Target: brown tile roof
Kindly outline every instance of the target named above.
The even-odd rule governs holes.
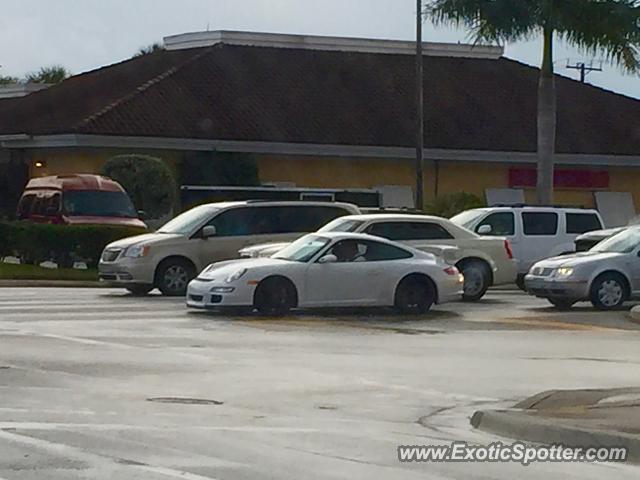
[[[412,56],[401,55],[222,45],[212,47],[159,52],[73,77],[59,85],[27,97],[0,101],[0,133],[57,134],[66,133],[329,144],[412,147],[414,143],[414,65]],[[426,147],[504,151],[535,151],[537,70],[504,57],[498,60],[470,58],[425,57]],[[558,76],[558,151],[564,153],[640,155],[640,101]]]

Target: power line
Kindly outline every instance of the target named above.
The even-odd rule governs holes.
[[[592,72],[603,72],[602,63],[601,62],[599,67],[595,67],[592,62],[588,64],[584,61],[580,61],[573,64],[571,64],[568,60],[566,68],[569,69],[580,70],[580,82],[585,83],[587,75]]]

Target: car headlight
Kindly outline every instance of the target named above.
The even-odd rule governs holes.
[[[557,269],[557,276],[562,277],[567,277],[571,276],[574,272],[574,269],[570,267],[561,267]]]
[[[150,247],[146,245],[135,245],[128,248],[125,252],[124,256],[131,258],[139,258],[144,257],[148,255],[150,250]]]
[[[247,268],[243,268],[228,276],[225,280],[226,283],[230,283],[234,282],[240,278],[247,272]]]

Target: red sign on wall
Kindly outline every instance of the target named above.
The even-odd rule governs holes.
[[[554,188],[561,188],[590,189],[605,189],[609,187],[609,172],[602,170],[561,169],[556,169],[554,173]],[[509,188],[519,188],[536,187],[537,177],[537,173],[535,168],[510,168],[509,173]]]

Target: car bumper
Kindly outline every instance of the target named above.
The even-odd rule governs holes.
[[[229,285],[211,281],[202,281],[196,279],[191,282],[187,290],[186,305],[191,308],[202,309],[214,309],[222,307],[248,307],[253,305],[253,294],[256,286],[239,284]],[[233,291],[228,292],[220,291],[211,291],[217,288],[233,288]]]
[[[493,286],[511,284],[515,283],[518,273],[518,265],[516,259],[512,259],[505,262],[501,262],[494,270],[493,275]]]
[[[153,266],[133,259],[123,259],[115,262],[100,262],[98,268],[99,277],[101,281],[116,286],[145,285],[154,285],[154,270]]]
[[[559,281],[556,279],[548,277],[542,277],[531,275],[525,275],[525,289],[531,294],[543,298],[563,298],[579,300],[588,298],[589,294],[589,286],[587,281]]]
[[[459,282],[457,278],[447,278],[446,281],[440,282],[438,290],[438,298],[437,303],[440,304],[461,301],[463,294],[463,283]]]

